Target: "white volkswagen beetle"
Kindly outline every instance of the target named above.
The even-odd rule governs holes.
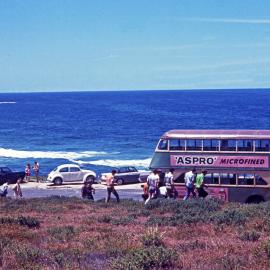
[[[94,182],[96,178],[96,173],[90,170],[85,170],[81,169],[78,165],[72,164],[64,164],[57,167],[52,171],[49,174],[47,179],[48,181],[53,183],[56,185],[60,185],[65,182],[76,182],[80,181],[81,182],[85,182],[89,181]]]

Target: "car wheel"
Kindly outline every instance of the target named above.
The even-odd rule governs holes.
[[[62,183],[62,179],[60,177],[56,177],[58,178],[55,178],[53,182],[54,182],[55,185],[61,185]]]
[[[122,178],[118,178],[120,179],[117,179],[116,183],[118,184],[116,185],[120,185],[124,184],[124,180]]]
[[[94,183],[95,177],[91,175],[89,176],[87,176],[85,182],[89,182]]]

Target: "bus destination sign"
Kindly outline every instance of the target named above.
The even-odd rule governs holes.
[[[205,167],[203,166],[220,167],[232,167],[239,168],[237,167],[252,168],[269,168],[269,160],[268,156],[230,156],[200,155],[171,155],[170,160],[171,166],[200,166]]]

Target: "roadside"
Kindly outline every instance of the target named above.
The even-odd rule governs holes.
[[[81,193],[82,183],[74,183],[65,184],[58,186],[52,184],[47,182],[41,182],[39,183],[30,181],[30,182],[21,184],[22,192],[24,198],[28,198],[45,197],[52,196],[81,197]],[[141,196],[142,192],[141,184],[139,183],[137,184],[132,184],[119,186],[115,186],[118,192],[121,199],[131,199],[139,201],[143,200]],[[106,186],[101,184],[94,184],[93,186],[96,191],[94,196],[95,200],[105,199],[106,195]],[[13,197],[12,185],[9,186],[8,193],[7,197]]]

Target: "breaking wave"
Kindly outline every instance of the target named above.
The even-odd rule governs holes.
[[[93,161],[88,161],[74,160],[72,161],[82,165],[85,164],[94,165],[105,166],[114,167],[129,166],[133,166],[145,168],[148,168],[150,164],[151,160],[151,158],[146,158],[148,159],[136,160],[119,160],[105,159]]]
[[[12,101],[0,101],[0,104],[16,104],[16,102]]]
[[[89,158],[107,154],[106,152],[88,151],[77,152],[51,151],[30,151],[16,150],[10,149],[0,148],[0,155],[1,157],[14,158],[26,159],[27,158],[35,158],[56,159],[66,159],[71,161],[82,158]]]

